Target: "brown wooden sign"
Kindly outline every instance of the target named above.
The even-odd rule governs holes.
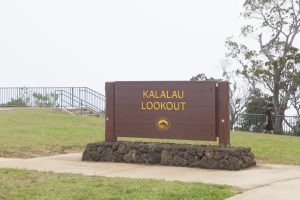
[[[201,140],[215,140],[219,136],[220,145],[225,146],[229,145],[229,82],[205,81],[160,81],[158,82],[112,82],[106,83],[106,141],[109,142],[117,141],[117,137],[159,138],[172,139]]]

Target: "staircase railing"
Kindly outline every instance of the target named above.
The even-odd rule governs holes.
[[[98,108],[103,112],[105,111],[105,96],[98,92],[86,87],[79,89],[79,98],[82,99],[89,104],[94,106]]]
[[[63,90],[56,90],[57,100],[57,105],[61,106],[59,107],[70,108],[78,108],[81,110],[81,114],[83,113],[83,109],[87,108],[99,114],[99,115],[103,115],[104,114],[103,110],[102,110],[98,107],[80,98],[75,96],[70,93]]]

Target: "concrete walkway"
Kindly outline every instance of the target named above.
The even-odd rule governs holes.
[[[275,200],[290,199],[288,200],[296,199],[300,200],[300,166],[262,164],[250,169],[239,171],[228,171],[178,167],[149,165],[118,163],[94,162],[81,162],[81,153],[73,153],[54,156],[29,159],[14,159],[0,158],[0,168],[11,168],[26,169],[42,171],[50,171],[60,173],[70,173],[87,175],[92,176],[118,177],[133,178],[140,178],[183,181],[188,182],[200,182],[216,184],[224,184],[239,187],[247,191],[229,199],[233,200],[242,199],[248,200],[270,199]]]

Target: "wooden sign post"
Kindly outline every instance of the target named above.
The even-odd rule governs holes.
[[[106,93],[106,119],[105,142],[116,142],[118,137],[158,138],[171,139],[200,140],[215,141],[219,136],[219,142],[220,146],[229,146],[230,137],[229,124],[229,82],[205,81],[159,81],[155,82],[108,82],[105,87]]]

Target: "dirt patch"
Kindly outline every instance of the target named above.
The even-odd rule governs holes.
[[[62,147],[55,148],[39,149],[22,148],[20,149],[12,149],[2,152],[0,152],[0,157],[7,158],[26,158],[24,159],[32,158],[49,156],[61,154],[73,153],[82,152],[84,148],[80,147],[76,147],[64,146]]]

